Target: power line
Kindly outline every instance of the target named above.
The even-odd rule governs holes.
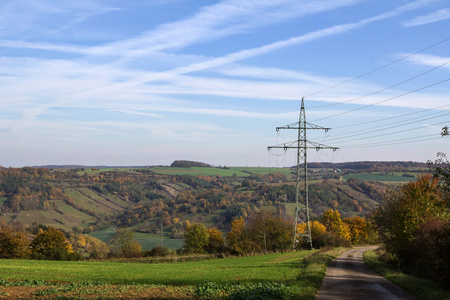
[[[312,96],[329,90],[340,86],[350,82],[368,75],[376,72],[408,58],[418,54],[424,51],[434,47],[450,40],[450,37],[429,46],[418,51],[403,57],[392,62],[375,69],[362,74],[340,83],[324,89],[318,91],[305,96],[305,98],[308,98]]]
[[[395,145],[400,144],[419,142],[434,140],[442,139],[442,137],[437,137],[433,138],[421,139],[426,137],[430,137],[430,135],[426,135],[418,137],[401,139],[392,140],[381,142],[370,143],[351,146],[344,146],[340,148],[347,149],[364,148]]]
[[[450,77],[446,79],[420,88],[419,88],[412,91],[401,94],[390,98],[357,108],[333,115],[326,117],[314,120],[313,122],[320,121],[326,119],[327,119],[346,114],[359,110],[369,107],[373,106],[386,102],[405,96],[431,87],[450,81]]]
[[[426,109],[414,112],[401,115],[394,116],[380,119],[376,120],[369,121],[347,125],[339,126],[334,128],[339,129],[349,127],[353,127],[363,125],[380,122],[392,119],[400,118],[412,115],[417,114],[431,110],[442,109],[440,108],[449,107],[450,105],[450,104],[446,104],[448,105],[444,105],[432,108]]]
[[[420,129],[423,127],[417,127],[415,128],[414,128],[403,130],[398,131],[389,133],[384,133],[376,135],[374,135],[357,139],[357,141],[373,138],[379,137],[382,136],[392,135],[394,134],[403,133],[414,130]],[[429,125],[432,126],[440,125],[443,123],[441,122],[433,124]],[[344,142],[349,142],[348,140],[346,141],[341,141]],[[336,141],[333,142],[336,143]]]
[[[345,135],[341,137],[343,134],[335,136],[334,136],[330,139],[327,141],[334,141],[352,137],[357,136],[366,135],[372,133],[378,133],[382,131],[392,129],[392,125],[400,122],[396,122],[387,125],[383,127],[379,127],[371,131],[361,130],[357,131],[353,131],[353,133],[349,135]],[[450,114],[450,112],[448,112],[440,115],[422,119],[417,121],[412,121],[397,125],[396,127],[406,126],[409,125],[423,121],[429,120],[448,115]],[[404,131],[399,131],[391,133],[385,133],[367,137],[363,138],[359,138],[361,139],[365,139],[375,137],[382,135],[389,135],[397,133],[400,133],[417,129],[419,129],[422,127],[415,127],[415,128],[403,130]],[[443,123],[441,122],[431,125],[438,125]],[[363,131],[365,133],[357,133]]]
[[[374,95],[385,91],[401,85],[418,78],[438,69],[448,64],[450,64],[450,61],[448,61],[444,63],[431,69],[412,77],[383,89],[376,91],[366,95],[357,97],[346,101],[324,105],[312,107],[311,109],[318,108],[333,106],[348,103],[365,98],[369,97]]]

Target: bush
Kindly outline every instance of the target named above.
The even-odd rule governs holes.
[[[347,240],[348,239],[340,238],[339,236],[332,232],[325,232],[317,237],[317,238],[313,240],[313,245],[315,249],[326,247],[351,247],[352,245],[351,241]]]
[[[450,287],[450,256],[449,252],[450,242],[450,221],[446,221],[438,219],[433,219],[421,225],[419,230],[416,235],[415,239],[411,241],[406,254],[410,261],[409,265],[413,266],[412,272],[420,275],[426,278],[431,278],[446,287]]]
[[[150,256],[157,257],[167,256],[169,253],[169,249],[163,246],[159,245],[153,247],[150,252]]]

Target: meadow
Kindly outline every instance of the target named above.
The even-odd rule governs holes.
[[[159,292],[180,293],[184,296],[176,294],[178,298],[191,297],[203,298],[195,293],[195,288],[207,282],[214,282],[214,289],[221,289],[228,284],[250,285],[271,283],[286,285],[291,297],[296,298],[300,296],[304,299],[314,299],[315,295],[319,289],[328,264],[341,250],[324,251],[311,250],[303,251],[244,257],[239,257],[215,259],[193,262],[165,263],[145,263],[97,261],[87,261],[77,262],[63,261],[11,260],[0,260],[0,296],[14,296],[15,291],[11,286],[19,287],[28,286],[31,294],[41,293],[43,297],[47,291],[49,297],[55,292],[64,293],[65,289],[69,295],[73,296],[74,289],[68,287],[79,286],[78,294],[93,290],[92,294],[105,293],[109,297],[118,290],[122,291],[120,296],[131,297],[135,293],[141,296],[151,290],[156,288]]]
[[[408,182],[417,178],[417,174],[407,174],[411,176],[411,177],[407,176],[403,176],[402,177],[403,173],[392,173],[388,174],[382,173],[357,173],[353,174],[349,174],[343,176],[344,181],[350,178],[354,178],[358,180],[367,181],[389,182],[401,182],[403,183]]]
[[[276,173],[280,173],[286,176],[291,176],[291,168],[279,168],[257,167],[225,167],[227,168],[203,167],[180,168],[172,167],[153,167],[149,169],[157,173],[166,174],[178,175],[209,176],[213,176],[217,175],[222,176],[231,176],[246,177],[252,174],[261,174]]]

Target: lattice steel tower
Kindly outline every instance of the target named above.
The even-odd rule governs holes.
[[[299,118],[299,122],[294,123],[276,128],[277,132],[281,129],[298,129],[298,137],[297,141],[282,144],[268,147],[267,149],[270,150],[274,148],[281,148],[286,150],[290,148],[297,149],[297,176],[296,185],[295,208],[293,243],[293,248],[297,247],[299,240],[297,229],[297,224],[299,223],[300,213],[304,212],[306,219],[307,231],[301,236],[307,239],[308,246],[312,249],[313,248],[311,234],[308,191],[308,180],[307,157],[307,149],[315,149],[318,151],[321,149],[333,149],[335,152],[338,148],[325,145],[313,142],[307,140],[306,135],[307,130],[316,129],[325,130],[326,133],[331,128],[326,128],[306,122],[304,103],[304,98],[302,98]],[[301,182],[304,187],[303,194],[300,190]],[[300,199],[302,196],[302,202]]]

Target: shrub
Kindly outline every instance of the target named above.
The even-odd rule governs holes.
[[[169,249],[163,246],[159,245],[153,247],[150,252],[150,256],[157,257],[167,256],[169,253]]]
[[[314,248],[333,247],[351,247],[352,245],[351,241],[348,240],[340,237],[336,234],[332,232],[325,232],[317,237],[317,238],[313,240],[313,244]]]

